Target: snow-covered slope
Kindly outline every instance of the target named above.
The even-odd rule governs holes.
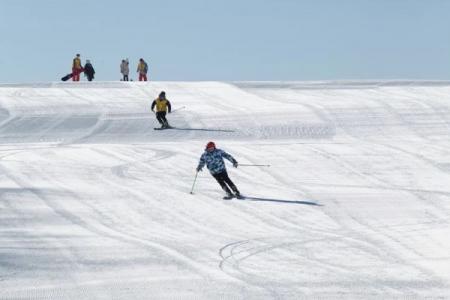
[[[316,297],[335,299],[430,297],[446,298],[450,293],[450,82],[405,82],[303,82],[280,83],[161,82],[141,83],[107,82],[0,85],[0,299],[294,299]],[[200,154],[209,139],[230,153],[242,164],[270,164],[270,167],[228,167],[230,176],[248,199],[224,201],[218,185],[206,171],[199,174],[194,195],[189,194]],[[157,123],[148,106],[161,90],[166,91],[175,111],[167,117],[175,129],[155,131]]]

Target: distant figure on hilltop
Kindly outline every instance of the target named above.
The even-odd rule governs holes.
[[[84,71],[86,78],[87,76],[88,81],[92,81],[94,78],[95,71],[90,61],[91,60],[86,60],[86,63],[84,67]]]
[[[129,63],[128,59],[123,59],[121,64],[120,67],[120,71],[123,76],[123,81],[129,81]]]
[[[80,73],[84,72],[83,71],[82,62],[81,64],[80,54],[76,54],[76,56],[73,60],[72,69],[72,75],[73,73],[72,80],[75,81],[80,81]]]
[[[147,81],[147,77],[148,67],[147,63],[145,62],[143,58],[140,58],[137,68],[137,72],[139,73],[139,81]]]

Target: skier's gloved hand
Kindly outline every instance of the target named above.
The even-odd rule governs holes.
[[[237,168],[238,166],[238,162],[236,161],[233,162],[233,167]]]
[[[202,170],[202,168],[200,167],[198,167],[196,168],[197,172],[201,172]]]

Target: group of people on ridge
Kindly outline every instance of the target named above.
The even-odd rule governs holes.
[[[137,73],[139,73],[139,81],[147,81],[148,65],[143,58],[140,58],[139,61],[137,68]],[[120,71],[123,76],[122,81],[129,81],[129,62],[128,57],[127,59],[123,59],[120,65]]]
[[[80,81],[80,74],[84,72],[85,76],[87,77],[88,81],[92,81],[94,78],[95,71],[90,61],[91,60],[87,60],[83,68],[80,57],[80,54],[76,54],[76,56],[73,60],[72,67],[72,80],[75,81]]]
[[[80,81],[80,74],[84,72],[85,76],[87,77],[88,81],[92,81],[94,78],[95,71],[90,61],[91,60],[86,60],[86,64],[83,66],[81,61],[80,54],[76,54],[76,56],[73,60],[72,65],[72,72],[71,76],[73,81]],[[143,58],[140,58],[137,68],[137,72],[139,75],[139,81],[147,81],[148,65]],[[120,71],[123,77],[121,80],[125,81],[129,81],[129,59],[123,59],[120,65]]]
[[[217,149],[214,142],[208,142],[203,153],[200,158],[199,163],[196,169],[199,173],[205,165],[224,191],[225,191],[226,195],[225,199],[230,199],[234,196],[241,198],[240,192],[229,177],[224,162],[224,158],[230,161],[236,169],[238,166],[238,162],[231,155],[220,149]],[[155,114],[158,121],[161,125],[161,129],[173,128],[169,124],[166,118],[166,113],[171,113],[171,103],[166,97],[166,93],[162,90],[158,97],[152,102],[151,109]]]

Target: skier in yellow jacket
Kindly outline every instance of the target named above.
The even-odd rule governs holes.
[[[161,125],[161,129],[171,128],[166,118],[166,112],[171,113],[171,105],[168,99],[166,99],[166,96],[164,91],[162,91],[159,95],[157,99],[154,100],[151,106],[151,110],[154,111],[155,106],[156,108],[156,117],[158,121]]]

